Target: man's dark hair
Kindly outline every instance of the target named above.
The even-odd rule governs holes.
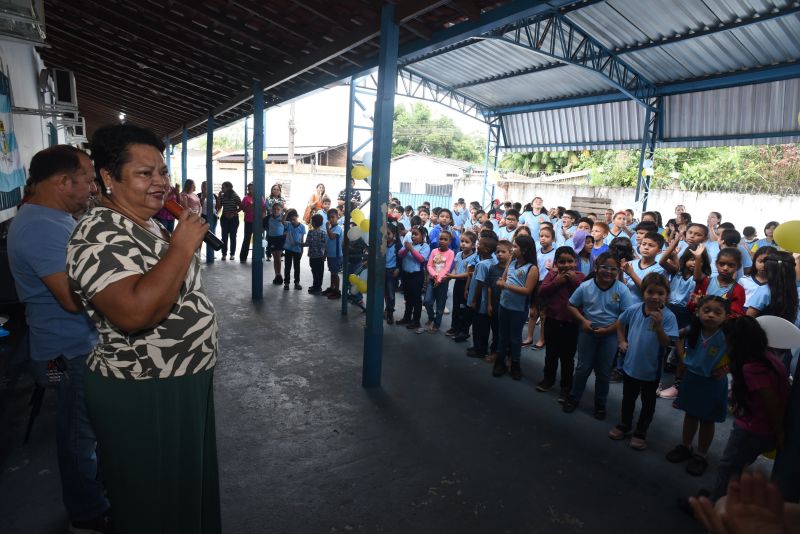
[[[54,145],[35,154],[31,160],[29,168],[29,179],[31,184],[39,183],[57,174],[64,173],[70,174],[79,170],[81,165],[80,158],[80,154],[86,155],[86,153],[70,145]]]
[[[95,167],[97,185],[104,195],[108,194],[100,174],[101,169],[106,169],[115,181],[121,181],[120,171],[123,165],[130,161],[129,146],[135,144],[141,144],[155,147],[158,151],[163,153],[165,146],[155,133],[148,129],[131,124],[116,124],[102,127],[95,132],[90,145]]]

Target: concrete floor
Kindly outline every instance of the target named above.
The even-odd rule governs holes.
[[[612,385],[607,422],[596,421],[588,411],[590,402],[571,415],[562,414],[555,393],[537,393],[533,386],[541,377],[543,353],[523,350],[523,381],[491,378],[491,365],[464,356],[465,344],[456,344],[441,335],[417,335],[401,327],[386,327],[382,389],[366,390],[360,386],[364,314],[353,307],[347,317],[340,316],[340,303],[271,285],[272,263],[265,263],[265,300],[257,305],[250,301],[250,263],[218,262],[205,268],[204,280],[217,309],[220,325],[220,353],[215,382],[223,519],[226,533],[328,533],[337,532],[512,533],[701,532],[695,523],[676,509],[675,499],[713,484],[716,461],[727,437],[729,424],[721,425],[711,453],[711,469],[699,480],[666,461],[663,454],[679,440],[682,414],[660,399],[646,452],[637,452],[605,436],[617,421],[622,386]],[[48,395],[29,446],[21,446],[31,382],[4,391],[6,408],[0,415],[0,533],[64,533],[66,518],[61,505],[53,433],[55,410],[53,395]],[[311,282],[304,258],[304,288]],[[592,396],[591,379],[586,399]]]

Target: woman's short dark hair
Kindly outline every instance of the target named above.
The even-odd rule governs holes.
[[[79,149],[69,145],[54,145],[36,153],[31,160],[29,167],[29,179],[31,184],[35,184],[43,181],[57,174],[64,173],[73,173],[78,171],[81,165],[80,158],[80,154],[87,154]]]
[[[100,173],[101,169],[106,169],[115,181],[121,181],[120,171],[123,165],[130,161],[129,146],[135,144],[140,144],[154,147],[163,154],[165,147],[163,141],[149,129],[130,124],[115,124],[101,127],[94,133],[90,145],[95,168],[97,185],[104,195],[108,194]]]

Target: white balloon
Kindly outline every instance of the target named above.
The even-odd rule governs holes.
[[[373,153],[371,152],[366,152],[362,158],[363,164],[366,168],[372,169],[372,161]]]
[[[347,233],[348,239],[351,241],[355,241],[362,237],[363,236],[363,232],[361,230],[358,226],[353,226],[355,227],[350,228]]]
[[[775,316],[767,316],[757,316],[757,320],[766,334],[769,347],[781,349],[792,349],[796,347],[800,347],[800,329],[788,320]]]

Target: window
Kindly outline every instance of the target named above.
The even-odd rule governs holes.
[[[457,173],[446,173],[446,177],[451,178],[458,178],[461,176]]]
[[[429,184],[425,183],[426,188],[425,195],[448,196],[452,196],[452,184]]]
[[[400,193],[405,193],[410,194],[411,192],[411,182],[400,182]]]

